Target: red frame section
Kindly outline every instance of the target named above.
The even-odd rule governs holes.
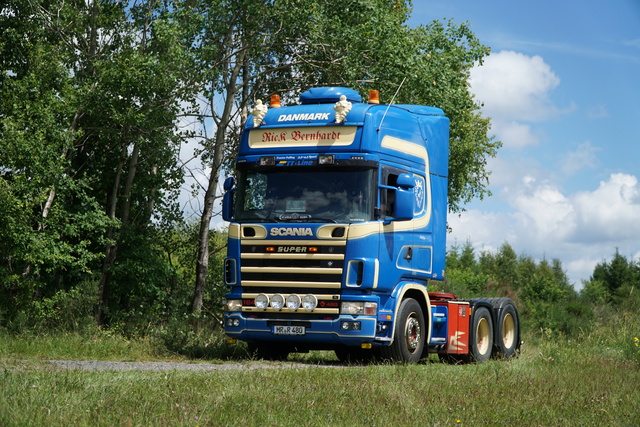
[[[448,310],[447,321],[447,343],[441,353],[448,354],[458,354],[460,355],[469,353],[469,335],[471,315],[471,308],[468,301],[455,300],[456,296],[452,294],[434,293],[429,293],[431,306],[446,306]]]

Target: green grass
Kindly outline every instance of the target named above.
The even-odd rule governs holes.
[[[183,358],[169,352],[159,346],[152,339],[128,339],[120,335],[107,332],[96,331],[89,334],[65,333],[56,333],[48,334],[28,333],[17,335],[10,335],[0,330],[0,360],[8,358],[37,359],[106,360],[132,361],[151,360],[178,360]]]
[[[637,327],[622,320],[613,330],[603,326],[575,340],[560,339],[549,332],[525,345],[520,358],[509,361],[491,361],[485,364],[456,366],[440,364],[434,358],[417,365],[342,366],[327,352],[291,356],[290,360],[307,364],[304,368],[264,369],[201,372],[179,371],[155,372],[93,372],[66,370],[39,363],[36,359],[183,360],[177,356],[163,353],[150,341],[131,341],[108,335],[91,340],[71,335],[37,337],[0,335],[0,425],[106,426],[125,425],[191,426],[248,425],[292,426],[297,425],[381,426],[398,425],[639,425],[640,419],[640,364],[633,358],[634,342],[630,332]],[[315,366],[320,361],[328,362],[329,367]]]
[[[0,425],[331,425],[441,425],[456,424],[479,425],[634,425],[639,421],[640,375],[636,366],[609,359],[586,360],[580,363],[549,362],[540,357],[524,357],[508,362],[493,361],[483,365],[449,366],[433,363],[409,366],[379,366],[332,368],[316,368],[238,371],[190,372],[106,372],[54,371],[38,369],[6,370],[0,375],[3,391],[0,404]]]

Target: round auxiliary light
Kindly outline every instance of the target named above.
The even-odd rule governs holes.
[[[270,305],[273,309],[277,310],[281,310],[284,306],[285,300],[283,296],[279,294],[275,294],[277,295],[273,295],[270,301]]]
[[[295,295],[289,295],[286,300],[286,305],[288,309],[292,311],[296,311],[300,306],[301,302],[301,300],[299,296],[294,294]]]
[[[261,309],[266,309],[269,303],[269,298],[267,295],[263,294],[259,294],[255,299],[255,304],[256,308]]]
[[[304,309],[308,311],[312,311],[316,308],[317,304],[317,298],[313,295],[307,295],[303,297],[302,301],[302,305]]]

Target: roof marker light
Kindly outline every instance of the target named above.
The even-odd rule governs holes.
[[[270,107],[273,108],[280,108],[281,106],[281,100],[279,95],[275,94],[272,94],[270,98]]]
[[[377,90],[370,90],[369,93],[369,103],[372,104],[380,104],[379,95],[379,91]]]

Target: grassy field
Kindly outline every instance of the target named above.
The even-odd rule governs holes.
[[[47,359],[155,360],[188,361],[183,357],[161,352],[149,341],[130,341],[117,336],[82,337],[74,334],[47,336],[10,336],[0,331],[0,425],[107,426],[157,425],[161,426],[330,425],[350,426],[429,425],[640,425],[640,365],[630,352],[636,351],[633,336],[613,338],[604,330],[573,341],[555,339],[551,336],[526,344],[520,357],[510,361],[492,361],[479,365],[450,366],[439,363],[433,358],[417,365],[342,366],[329,352],[290,356],[290,361],[302,362],[305,367],[201,372],[179,371],[150,372],[80,371],[56,368],[40,361]],[[221,359],[205,362],[224,363]]]

